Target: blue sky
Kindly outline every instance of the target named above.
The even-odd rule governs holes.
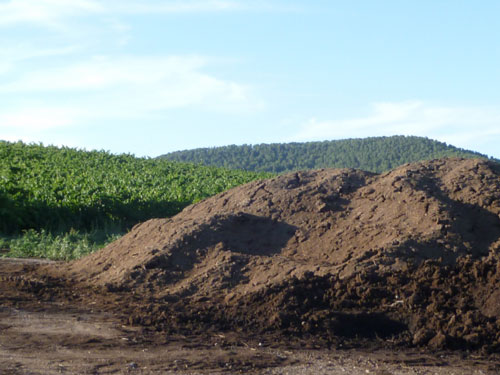
[[[323,140],[402,134],[424,136],[500,158],[500,1],[444,0],[328,0],[290,1],[228,0],[0,0],[0,139],[61,145],[154,157],[175,150],[224,145]]]

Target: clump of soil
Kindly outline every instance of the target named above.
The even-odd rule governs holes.
[[[125,236],[99,252],[73,263],[64,271],[67,276],[81,283],[100,286],[109,292],[140,296],[142,304],[128,306],[130,323],[145,325],[158,330],[184,332],[202,329],[242,331],[290,337],[313,337],[319,344],[334,345],[358,343],[368,340],[401,345],[477,349],[499,351],[500,345],[500,165],[483,160],[443,159],[406,165],[381,175],[350,169],[328,169],[295,173],[244,185],[188,207],[173,218],[152,220],[138,225]]]

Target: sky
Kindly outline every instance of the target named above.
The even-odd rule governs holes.
[[[319,141],[376,136],[407,135],[423,136],[500,159],[500,0],[265,0],[0,0],[0,139],[38,143],[155,157],[172,151],[237,144]]]

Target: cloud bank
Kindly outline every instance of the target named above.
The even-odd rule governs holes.
[[[374,136],[407,135],[424,136],[445,142],[460,147],[466,148],[483,143],[487,143],[491,136],[500,136],[500,110],[496,108],[484,107],[472,107],[442,106],[416,101],[388,102],[372,103],[370,113],[362,117],[334,120],[319,120],[315,118],[311,118],[301,125],[299,130],[286,141],[314,141],[332,139],[359,138]]]
[[[209,0],[152,0],[146,1],[128,0],[10,0],[0,4],[0,26],[9,26],[21,23],[26,23],[50,27],[60,27],[63,22],[71,18],[93,15],[103,15],[107,16],[125,14],[153,14],[215,12],[244,11],[288,11],[296,8],[290,5],[278,5],[263,1]]]
[[[100,2],[92,0],[11,0],[4,3],[0,3],[0,26],[9,26],[21,23],[26,23],[46,26],[50,27],[59,26],[61,20],[88,14],[102,13],[106,10]]]
[[[144,116],[171,109],[195,107],[202,110],[228,112],[255,110],[260,104],[253,95],[250,87],[228,80],[220,79],[202,71],[209,63],[209,59],[198,56],[171,56],[159,57],[113,56],[91,58],[86,61],[55,67],[48,67],[29,71],[10,81],[0,85],[0,95],[11,98],[9,104],[0,105],[0,130],[5,131],[14,127],[31,131],[47,129],[53,127],[73,126],[98,119],[111,118],[117,119]]]

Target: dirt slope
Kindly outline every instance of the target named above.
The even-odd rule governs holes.
[[[63,273],[83,284],[98,285],[114,293],[141,295],[144,305],[131,308],[130,322],[168,331],[205,329],[242,330],[313,338],[329,346],[375,339],[385,343],[422,346],[500,350],[500,169],[498,165],[482,160],[444,159],[407,165],[381,175],[347,169],[300,172],[241,186],[191,206],[171,219],[151,220],[137,226],[128,234],[99,252],[71,264]]]

